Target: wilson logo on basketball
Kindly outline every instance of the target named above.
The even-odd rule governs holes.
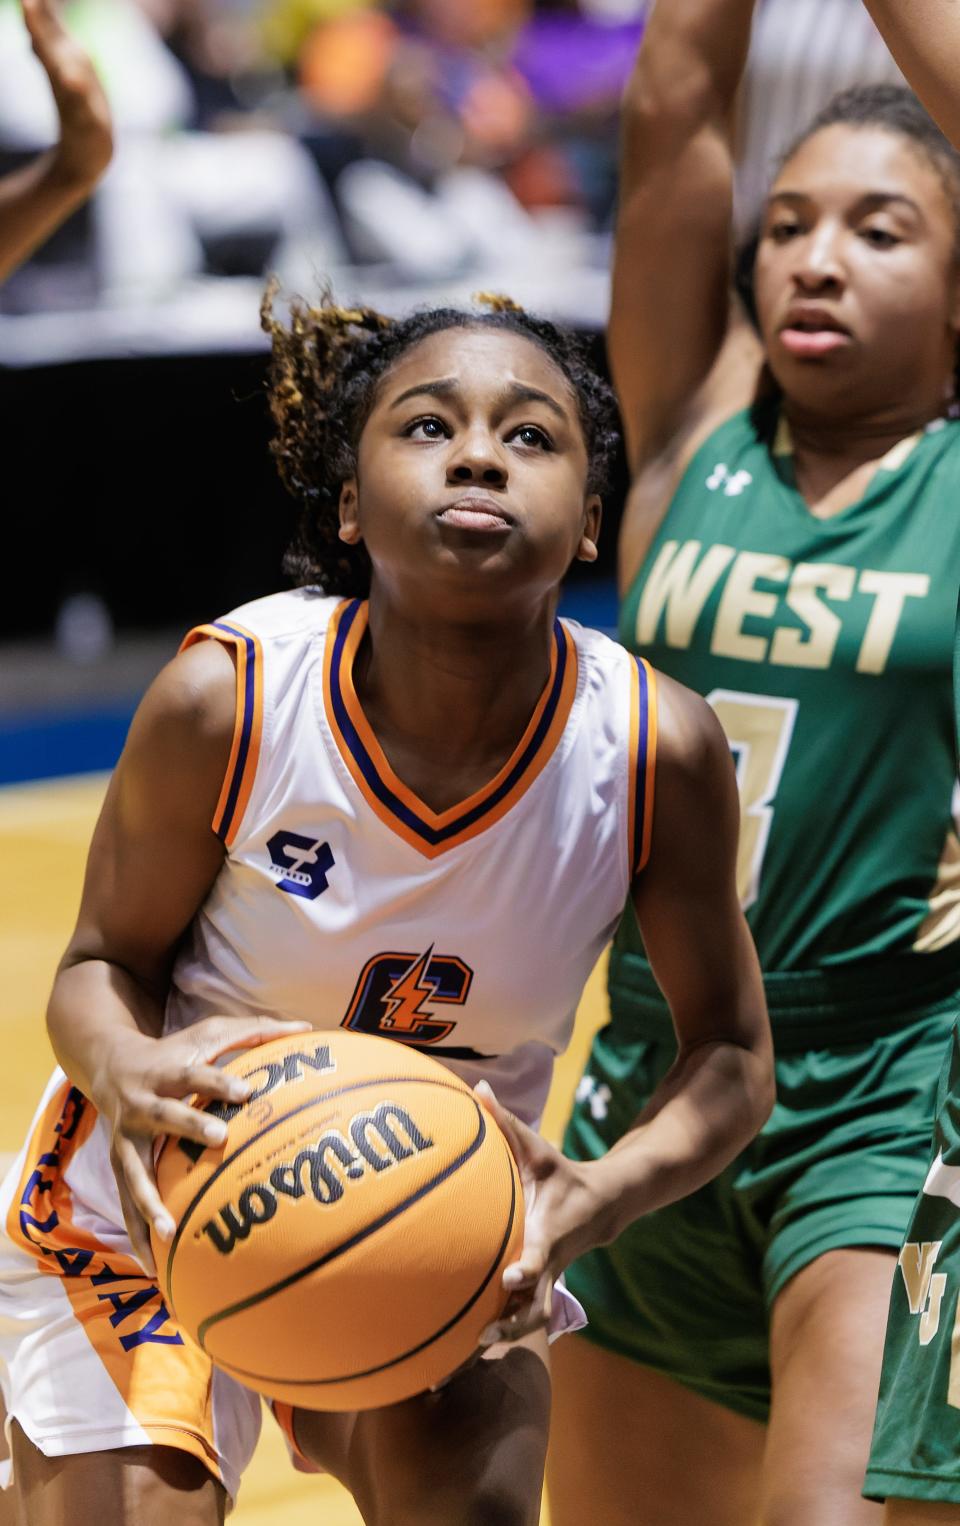
[[[312,1054],[300,1051],[283,1056],[282,1062],[268,1062],[240,1073],[248,1081],[260,1075],[264,1078],[242,1103],[228,1103],[221,1100],[213,1100],[204,1106],[203,1112],[229,1123],[241,1110],[267,1095],[278,1087],[301,1080],[305,1069],[321,1074],[336,1071],[336,1061],[331,1057],[329,1044],[317,1045]],[[201,1143],[183,1139],[178,1141],[178,1148],[195,1163],[207,1147]]]
[[[327,1130],[313,1146],[301,1149],[293,1161],[274,1166],[267,1181],[244,1188],[235,1206],[227,1203],[197,1234],[206,1234],[218,1252],[226,1256],[259,1225],[267,1223],[276,1215],[280,1195],[298,1199],[309,1193],[316,1202],[327,1207],[343,1197],[349,1182],[360,1181],[371,1172],[380,1173],[433,1147],[434,1141],[421,1132],[407,1110],[387,1101],[375,1109],[355,1115],[346,1134],[337,1129]]]

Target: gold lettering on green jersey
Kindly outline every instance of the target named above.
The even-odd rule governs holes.
[[[782,556],[744,551],[737,555],[719,603],[710,650],[715,655],[755,662],[764,662],[769,645],[769,638],[745,634],[742,623],[750,616],[766,619],[774,619],[780,597],[777,593],[761,591],[755,587],[758,578],[785,583],[791,572],[791,563]]]
[[[662,614],[666,609],[665,642],[672,647],[685,648],[689,646],[698,620],[712,590],[735,555],[734,548],[720,544],[711,546],[699,567],[694,567],[702,548],[702,542],[694,540],[681,544],[676,541],[665,542],[648,576],[638,608],[636,627],[637,645],[642,648],[654,640]]]
[[[786,595],[786,603],[789,609],[801,619],[807,628],[807,633],[791,628],[779,628],[774,635],[770,651],[770,661],[776,664],[807,669],[827,669],[831,664],[842,627],[840,616],[826,606],[816,591],[822,589],[828,599],[848,600],[854,591],[856,576],[855,569],[846,565],[823,563],[798,563],[794,568]]]
[[[930,578],[927,574],[889,573],[866,569],[861,573],[858,586],[860,592],[875,595],[874,605],[867,624],[856,666],[856,672],[875,675],[884,673],[907,598],[925,597],[929,591]]]
[[[920,1316],[918,1338],[921,1345],[926,1346],[933,1340],[939,1327],[941,1307],[947,1283],[947,1273],[934,1273],[933,1269],[942,1245],[942,1241],[921,1243],[907,1242],[903,1247],[898,1258],[911,1314]]]
[[[927,1302],[934,1267],[942,1245],[942,1241],[921,1243],[911,1242],[905,1243],[899,1255],[898,1262],[902,1275],[911,1314],[916,1315],[920,1314]]]

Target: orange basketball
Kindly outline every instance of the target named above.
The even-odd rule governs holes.
[[[284,1038],[236,1055],[225,1068],[253,1082],[252,1096],[240,1106],[210,1101],[204,1109],[228,1122],[228,1139],[217,1148],[169,1138],[158,1157],[160,1194],[178,1227],[170,1244],[153,1239],[157,1264],[176,1318],[218,1366],[247,1385],[284,1402],[321,1410],[363,1409],[396,1402],[438,1383],[475,1351],[479,1334],[505,1306],[500,1274],[522,1245],[523,1203],[517,1167],[504,1135],[464,1083],[433,1060],[395,1041],[336,1030]]]

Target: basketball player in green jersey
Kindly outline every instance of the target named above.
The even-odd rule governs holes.
[[[960,1353],[958,1309],[960,1282],[960,1027],[955,1027],[941,1079],[931,1161],[900,1252],[892,1291],[877,1418],[864,1491],[869,1498],[886,1501],[886,1526],[960,1526]],[[960,15],[940,0],[922,0],[910,6],[869,0],[868,6],[901,67],[952,142],[960,144]],[[960,735],[960,629],[958,625],[954,665],[955,698]]]
[[[54,0],[22,0],[23,13],[35,53],[49,78],[59,119],[58,144],[25,167],[0,179],[0,283],[88,198],[107,166],[112,152],[111,118],[106,98],[90,59],[61,24]]]
[[[869,1526],[883,1511],[860,1497],[877,1389],[888,1298],[909,1210],[926,1171],[936,1081],[960,983],[960,913],[951,684],[952,627],[960,575],[960,424],[949,421],[960,319],[958,158],[911,95],[886,87],[841,96],[784,159],[765,210],[753,279],[759,334],[731,309],[732,118],[754,10],[752,0],[667,0],[655,7],[628,93],[610,341],[634,477],[622,534],[622,640],[712,701],[736,758],[741,794],[739,889],[759,949],[778,1056],[778,1105],[759,1139],[710,1187],[635,1224],[614,1243],[575,1262],[568,1280],[589,1314],[589,1329],[557,1351],[551,1502],[554,1526],[597,1520],[608,1526]],[[564,1146],[577,1159],[598,1157],[647,1098],[673,1056],[673,1035],[634,919],[627,913],[609,967],[612,1022],[596,1038]]]

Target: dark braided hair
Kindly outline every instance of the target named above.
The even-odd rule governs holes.
[[[584,344],[574,335],[541,318],[530,315],[505,298],[481,293],[476,299],[485,309],[436,308],[394,321],[367,307],[340,308],[326,292],[316,307],[298,300],[291,303],[289,326],[273,315],[278,283],[270,283],[261,308],[261,325],[272,338],[272,357],[269,369],[269,405],[277,431],[270,447],[284,485],[302,507],[298,529],[284,559],[284,570],[301,584],[318,585],[324,593],[363,597],[369,590],[371,565],[364,545],[348,546],[338,539],[340,494],[343,482],[355,472],[358,443],[383,377],[406,351],[433,334],[450,329],[492,329],[520,335],[536,343],[558,366],[576,397],[588,455],[587,492],[605,493],[620,436],[613,392],[592,367]]]

